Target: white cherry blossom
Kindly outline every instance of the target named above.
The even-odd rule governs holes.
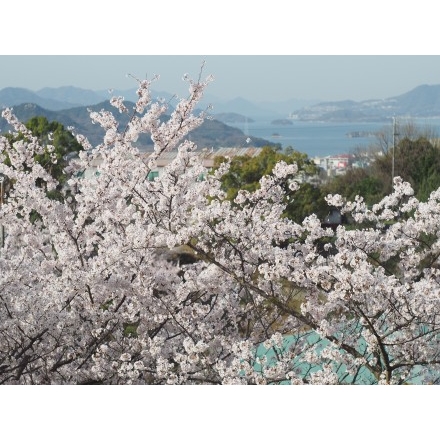
[[[85,150],[67,167],[69,192],[64,201],[50,199],[45,192],[57,183],[33,158],[43,147],[8,108],[2,114],[12,128],[11,136],[0,136],[0,151],[11,163],[0,162],[0,173],[12,184],[0,209],[0,221],[6,232],[4,247],[0,249],[0,382],[4,384],[70,384],[93,383],[118,384],[241,384],[430,383],[440,382],[440,265],[440,190],[435,191],[426,203],[417,201],[409,184],[396,177],[394,192],[369,209],[360,197],[348,204],[337,194],[327,199],[353,219],[353,224],[332,230],[324,228],[315,214],[298,224],[283,217],[286,182],[294,192],[297,166],[278,163],[271,175],[263,177],[256,192],[240,191],[232,203],[221,190],[221,178],[228,170],[228,161],[211,173],[205,169],[193,143],[183,139],[204,121],[205,114],[193,114],[211,78],[188,81],[189,97],[178,101],[168,121],[159,119],[167,110],[167,103],[151,101],[150,86],[156,79],[139,81],[138,100],[134,109],[128,109],[120,96],[110,100],[116,111],[133,113],[127,127],[119,127],[110,111],[90,112],[91,119],[104,128],[103,142],[95,147],[78,134]],[[162,154],[174,149],[178,155],[153,182],[147,179]],[[147,158],[132,144],[145,132],[154,141],[154,152]],[[79,176],[99,159],[99,175],[87,180]],[[188,265],[173,257],[175,249],[183,249],[194,260]],[[199,182],[201,173],[208,177]]]

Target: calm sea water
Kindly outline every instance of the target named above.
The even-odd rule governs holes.
[[[373,133],[385,129],[392,131],[392,120],[388,124],[383,122],[373,123],[339,123],[293,121],[292,125],[275,125],[268,121],[257,121],[252,123],[242,124],[228,124],[242,130],[246,135],[258,137],[279,143],[284,147],[291,146],[296,150],[305,153],[310,157],[332,155],[345,153],[349,153],[358,147],[366,147],[375,143],[376,140]],[[440,136],[440,119],[434,119],[429,120],[423,119],[410,119],[420,128],[428,127],[435,130],[438,136]],[[351,137],[348,135],[356,132],[362,137]],[[370,132],[371,136],[364,136]]]

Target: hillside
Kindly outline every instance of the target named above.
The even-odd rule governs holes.
[[[121,127],[125,127],[130,117],[126,114],[118,114],[108,101],[97,104],[85,107],[84,106],[71,108],[58,111],[47,110],[35,104],[23,104],[14,106],[14,113],[21,121],[25,122],[35,116],[44,116],[50,121],[58,121],[66,127],[74,127],[76,133],[84,134],[93,145],[98,145],[102,140],[104,132],[100,125],[92,124],[88,110],[96,111],[105,110],[114,112],[115,116]],[[189,138],[201,148],[215,148],[228,147],[251,146],[259,147],[267,145],[280,145],[264,139],[245,135],[240,129],[229,126],[220,121],[214,119],[212,120],[206,120],[201,126],[190,133]],[[149,136],[146,135],[139,138],[137,144],[140,149],[147,150],[151,149],[153,144]],[[5,119],[0,119],[0,130],[3,131],[9,130]],[[126,103],[127,107],[133,107],[134,103]],[[164,115],[163,121],[170,116]],[[246,139],[250,139],[249,143]]]
[[[66,103],[57,100],[52,98],[40,96],[36,93],[24,88],[8,87],[0,90],[0,107],[9,107],[19,105],[25,103],[32,103],[44,108],[52,110],[58,110],[66,108]]]
[[[69,106],[79,106],[92,105],[100,102],[109,96],[109,93],[103,96],[100,93],[89,90],[71,86],[64,86],[56,88],[48,87],[39,90],[35,93],[42,98],[54,100],[68,104],[63,108],[69,108]]]
[[[128,101],[133,101],[137,100],[136,88],[124,90],[101,90],[96,91],[72,86],[64,86],[60,87],[46,87],[34,92],[24,88],[5,88],[0,91],[0,107],[13,106],[21,104],[32,103],[49,110],[69,109],[74,107],[95,105],[109,99],[111,95],[122,96]],[[293,100],[278,102],[254,103],[239,97],[226,101],[213,95],[206,95],[199,103],[200,108],[205,109],[212,105],[214,115],[219,115],[219,121],[223,114],[234,113],[243,115],[250,123],[250,119],[274,119],[284,116],[293,109],[298,108],[299,101]],[[161,98],[168,102],[174,102],[176,98],[170,92],[151,90],[152,99]]]

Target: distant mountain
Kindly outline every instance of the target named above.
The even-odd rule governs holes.
[[[35,92],[39,97],[66,103],[73,107],[74,106],[81,106],[97,104],[105,99],[106,97],[94,91],[71,86],[62,86],[64,87],[52,88],[47,87]]]
[[[257,121],[270,121],[288,118],[305,121],[364,122],[384,122],[394,116],[425,117],[440,117],[440,85],[422,85],[410,91],[401,95],[384,99],[372,99],[358,102],[351,100],[326,102],[306,101],[290,99],[279,102],[267,102],[255,103],[240,97],[230,100],[225,100],[208,94],[203,97],[196,112],[206,109],[210,104],[214,107],[208,112],[215,118],[223,122],[230,123]],[[94,91],[71,86],[53,88],[47,87],[36,92],[23,88],[14,88],[10,87],[0,90],[0,107],[15,106],[22,104],[33,104],[46,110],[55,111],[78,109],[85,106],[100,106],[107,105],[111,96],[123,96],[126,101],[133,102],[137,99],[136,88],[112,91],[104,90]],[[163,98],[172,106],[176,104],[178,99],[168,92],[151,90],[152,99]],[[61,115],[68,117],[68,112]]]
[[[0,90],[0,107],[9,107],[14,106],[25,103],[32,103],[44,108],[52,110],[60,110],[66,108],[66,103],[50,98],[41,97],[36,93],[24,88],[8,87]]]
[[[292,112],[292,118],[304,121],[352,122],[381,122],[389,119],[394,116],[399,117],[440,117],[440,85],[422,85],[404,94],[386,99],[376,100],[368,100],[359,102],[347,100],[346,101],[324,102]]]
[[[312,100],[296,99],[291,99],[280,101],[269,101],[259,102],[258,106],[279,114],[285,116],[287,116],[294,111],[301,109],[305,107],[311,106],[319,103],[319,100]]]
[[[101,97],[98,102],[105,100],[109,100],[113,96],[120,96],[124,97],[124,100],[136,102],[138,98],[137,93],[137,87],[135,88],[127,89],[121,90],[123,89],[99,90],[94,92]],[[163,99],[168,102],[173,100],[174,95],[168,92],[162,91],[151,90],[151,96],[153,100]]]
[[[30,119],[35,116],[41,116],[46,117],[50,121],[56,120],[60,122],[60,118],[56,119],[57,115],[57,112],[45,109],[35,104],[20,104],[13,107],[13,112],[16,117],[22,122],[26,122]],[[8,129],[8,125],[5,119],[0,118],[0,131],[3,132]],[[63,125],[73,125],[72,121],[68,121],[64,119]]]
[[[0,107],[8,107],[23,104],[27,104],[32,103],[48,110],[62,110],[77,107],[95,105],[105,101],[109,101],[112,96],[123,96],[126,101],[131,101],[135,102],[137,98],[137,88],[122,90],[100,90],[96,91],[70,86],[55,87],[49,87],[43,88],[37,91],[32,91],[24,88],[8,87],[0,90]],[[153,99],[162,98],[168,101],[172,100],[173,95],[166,92],[157,92],[153,90],[151,92]]]
[[[251,146],[255,147],[272,146],[281,146],[281,144],[272,142],[261,138],[245,135],[243,131],[237,128],[229,126],[217,120],[212,120],[206,119],[202,125],[191,132],[189,136],[190,140],[196,143],[199,148],[244,147]]]
[[[396,103],[396,108],[397,106],[402,114],[411,114],[411,116],[427,117],[440,115],[440,85],[422,85],[404,94],[394,98],[390,98],[390,102],[394,99]]]
[[[58,121],[66,127],[74,127],[74,131],[79,134],[85,135],[93,145],[97,145],[102,142],[104,131],[98,124],[92,124],[88,110],[95,111],[105,110],[112,111],[121,127],[123,129],[128,122],[129,118],[128,114],[121,114],[113,108],[107,100],[96,105],[77,107],[55,111],[45,109],[35,104],[21,104],[14,107],[14,113],[20,121],[26,122],[33,117],[38,116],[44,116],[50,121]],[[200,148],[212,148],[229,147],[250,146],[259,147],[267,145],[281,145],[264,139],[245,135],[242,131],[237,128],[231,127],[218,120],[206,120],[201,126],[192,131],[188,136],[189,139],[197,144]],[[139,138],[137,144],[140,149],[147,150],[152,149],[153,144],[149,135],[144,135]],[[9,128],[5,120],[0,117],[0,130],[5,131]],[[133,107],[134,103],[126,102],[127,107]],[[163,120],[169,119],[169,115],[164,115]]]
[[[233,123],[252,123],[255,121],[254,120],[243,115],[237,113],[231,112],[227,112],[229,113],[223,113],[215,114],[213,115],[214,119],[215,119],[222,122],[226,124]]]
[[[264,107],[260,107],[260,106],[240,97],[235,98],[235,99],[224,102],[212,102],[213,107],[212,114],[233,113],[237,113],[245,116],[249,118],[261,120],[268,119],[273,119],[278,118],[285,115]]]

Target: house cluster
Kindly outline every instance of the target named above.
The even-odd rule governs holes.
[[[355,160],[355,156],[348,154],[342,154],[338,155],[322,157],[316,157],[313,159],[314,163],[326,173],[327,177],[330,177],[338,175],[345,174],[348,169],[353,166]]]
[[[333,156],[316,157],[311,160],[319,167],[321,171],[320,175],[312,176],[300,172],[295,178],[299,183],[307,182],[316,185],[321,184],[321,179],[335,176],[345,174],[348,169],[356,167],[364,167],[368,162],[368,157],[360,158],[351,154],[341,154]],[[196,152],[201,158],[204,167],[208,170],[213,169],[217,157],[225,157],[232,158],[238,156],[244,156],[255,157],[259,155],[262,150],[256,147],[239,147],[235,148],[231,147],[229,148],[209,149],[205,148]],[[148,175],[148,180],[153,180],[162,174],[164,169],[177,155],[177,151],[171,151],[162,154],[157,161],[156,166]],[[99,175],[99,168],[101,160],[98,158],[91,164],[93,165],[82,174],[86,178],[91,178]],[[147,157],[152,153],[146,152],[145,155]],[[204,176],[199,176],[203,179]]]
[[[365,160],[361,160],[354,155],[348,154],[337,155],[324,157],[317,157],[313,159],[314,163],[329,177],[344,174],[349,168],[356,167],[363,167]],[[261,148],[252,147],[242,148],[234,148],[223,148],[212,150],[204,149],[197,152],[202,158],[204,167],[209,170],[214,166],[216,157],[227,157],[232,158],[236,156],[246,156],[254,157],[260,155]],[[173,151],[162,155],[157,162],[157,168],[149,174],[149,178],[153,179],[160,176],[164,167],[176,157],[177,152]],[[302,182],[317,183],[317,176],[308,176],[300,173],[295,180]]]

